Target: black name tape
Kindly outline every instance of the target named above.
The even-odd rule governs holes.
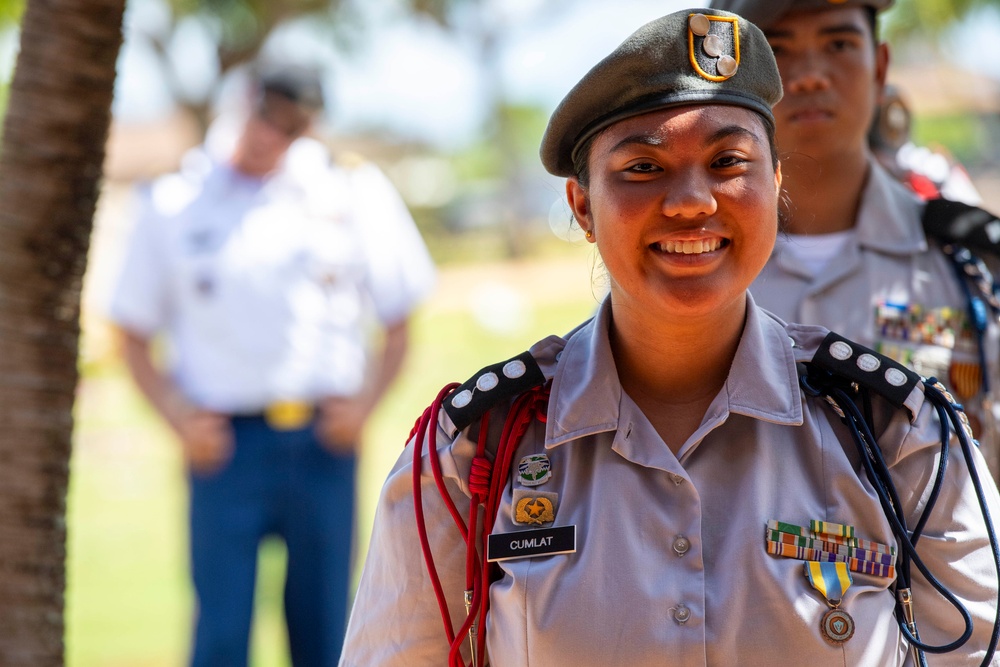
[[[572,553],[576,551],[576,526],[572,525],[488,535],[487,560],[491,562],[528,557]]]

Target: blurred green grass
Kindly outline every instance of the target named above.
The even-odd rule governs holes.
[[[69,667],[175,667],[186,663],[193,601],[187,574],[186,493],[183,471],[172,438],[132,386],[98,321],[85,320],[83,377],[78,394],[68,510],[68,543],[66,663]],[[596,306],[589,247],[579,246],[561,256],[520,262],[454,267],[442,270],[437,291],[413,320],[411,352],[402,375],[370,423],[359,468],[358,566],[365,552],[378,492],[417,416],[446,382],[462,381],[483,366],[517,354],[547,334],[563,334],[592,313]],[[274,539],[262,545],[251,661],[257,667],[288,666],[281,603],[285,547]]]

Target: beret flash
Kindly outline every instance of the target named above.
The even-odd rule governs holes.
[[[782,93],[780,77],[770,47],[761,31],[745,19],[729,12],[706,9],[689,9],[659,18],[640,28],[586,74],[570,91],[554,111],[542,140],[540,151],[542,163],[551,174],[571,177],[576,152],[582,144],[608,126],[627,118],[666,108],[686,105],[717,104],[741,106],[757,112],[773,127],[772,107],[780,100]]]
[[[811,11],[843,7],[869,7],[877,11],[885,9],[893,4],[893,0],[712,0],[712,10],[723,10],[737,13],[755,24],[762,29],[766,29],[792,11]]]

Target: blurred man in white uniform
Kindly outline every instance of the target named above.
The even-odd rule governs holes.
[[[297,667],[336,665],[339,656],[348,601],[354,502],[355,453],[364,424],[399,371],[407,349],[408,318],[432,287],[435,268],[404,203],[380,171],[370,164],[336,165],[322,144],[306,137],[322,104],[322,89],[315,73],[286,68],[258,75],[248,107],[230,141],[216,137],[186,157],[183,170],[154,183],[146,195],[110,307],[110,317],[122,333],[124,357],[139,388],[177,435],[189,469],[192,573],[198,603],[192,666],[246,666],[258,545],[266,535],[277,534],[286,541],[288,554],[285,606],[293,664]],[[153,337],[165,333],[170,349],[169,364],[162,370],[150,348]]]

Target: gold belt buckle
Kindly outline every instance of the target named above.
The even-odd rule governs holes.
[[[313,418],[314,408],[312,404],[304,401],[277,401],[267,406],[264,411],[264,417],[267,424],[276,431],[289,431],[302,429],[310,423]]]

